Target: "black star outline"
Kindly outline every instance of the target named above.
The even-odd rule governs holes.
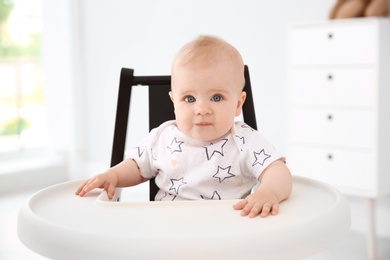
[[[263,166],[265,161],[272,156],[267,154],[266,154],[263,148],[260,152],[253,152],[254,154],[255,160],[253,164],[251,165],[254,166],[257,164],[261,164],[259,165]]]
[[[177,195],[173,195],[169,193],[165,192],[164,191],[165,195],[158,200],[163,201],[163,199],[169,197],[167,196],[172,196],[171,202],[172,201],[174,201],[176,199]]]
[[[245,144],[245,136],[242,136],[236,135],[236,138],[240,140],[239,141],[238,143],[240,144],[240,149],[242,152],[243,149],[242,148]]]
[[[221,200],[221,197],[217,191],[214,191],[211,198],[209,197],[203,196],[205,195],[200,195],[201,198],[205,200],[213,200],[217,198],[219,200]]]
[[[242,136],[236,135],[237,138],[241,140],[240,141],[243,143],[241,144],[245,144],[245,136]]]
[[[205,147],[204,147],[206,151],[206,155],[208,160],[212,160],[211,159],[215,153],[217,153],[224,157],[223,149],[228,140],[229,139],[222,139],[221,141],[215,144],[211,143],[209,146]],[[209,155],[209,150],[212,151],[211,155]],[[220,143],[223,142],[223,143],[221,146]]]
[[[174,190],[175,194],[177,195],[179,192],[180,187],[185,184],[186,184],[188,183],[184,182],[184,177],[183,177],[179,179],[170,179],[172,184],[172,186],[168,189],[170,190]]]
[[[217,172],[213,175],[213,177],[219,179],[219,183],[221,183],[226,179],[231,178],[237,175],[231,173],[230,170],[231,170],[231,166],[229,166],[225,168],[218,166]],[[220,171],[221,170],[223,171]]]
[[[138,156],[141,157],[145,151],[146,150],[145,147],[141,150],[141,147],[136,147],[133,149],[137,149]]]
[[[151,153],[152,159],[156,161],[158,159],[156,158],[155,157],[153,151],[153,149],[151,149]]]
[[[254,131],[254,129],[248,125],[247,124],[243,124],[242,123],[241,128],[247,129],[251,129],[249,130]]]
[[[185,142],[179,141],[177,141],[176,136],[172,141],[170,145],[166,148],[169,148],[171,152],[172,155],[175,152],[182,152],[181,145]]]

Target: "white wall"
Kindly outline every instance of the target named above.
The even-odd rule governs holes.
[[[325,20],[335,0],[293,0],[265,1],[243,0],[239,1],[217,0],[193,0],[189,1],[171,0],[145,0],[141,1],[119,0],[114,1],[102,0],[62,0],[50,5],[57,13],[50,14],[54,17],[61,14],[59,2],[63,3],[67,17],[64,22],[72,31],[62,31],[62,26],[57,29],[56,41],[65,37],[63,46],[57,49],[60,59],[64,61],[69,74],[72,78],[57,83],[63,88],[70,88],[64,98],[56,105],[57,109],[64,107],[71,108],[70,112],[66,112],[61,119],[70,124],[68,128],[70,136],[58,124],[56,139],[60,138],[59,146],[70,146],[76,162],[78,158],[86,159],[87,170],[76,166],[71,178],[78,178],[101,171],[109,166],[112,142],[115,110],[120,69],[124,67],[134,68],[137,75],[170,74],[170,62],[178,48],[199,34],[215,34],[229,41],[239,49],[250,70],[257,116],[260,131],[283,153],[286,149],[286,105],[286,31],[289,23]],[[146,98],[145,93],[139,91],[140,98],[134,101],[137,111],[131,115],[132,132],[128,142],[133,144],[148,132],[145,116],[147,112],[146,104],[141,99]],[[390,216],[389,198],[385,198],[378,201],[378,227],[380,234],[390,236],[390,227],[387,220]],[[362,201],[356,198],[350,198],[353,215],[353,230],[365,230],[365,218]],[[57,69],[52,78],[61,75]]]
[[[176,51],[185,43],[199,34],[214,34],[222,37],[237,47],[242,53],[245,63],[249,65],[259,125],[261,130],[279,150],[285,151],[285,85],[286,29],[289,22],[326,19],[329,9],[334,1],[255,1],[249,0],[237,1],[213,0],[181,1],[177,0],[159,1],[127,1],[84,0],[80,4],[81,9],[80,16],[82,38],[81,42],[84,80],[83,90],[86,101],[84,114],[85,128],[86,155],[88,160],[108,163],[110,157],[116,97],[120,67],[133,67],[137,75],[169,74],[171,61]]]

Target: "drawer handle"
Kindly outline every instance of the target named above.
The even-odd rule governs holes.
[[[333,119],[333,115],[332,114],[328,114],[327,117],[328,120],[332,120]]]
[[[332,74],[328,74],[327,78],[328,78],[329,81],[333,79],[333,75]]]
[[[328,33],[328,38],[329,40],[333,39],[333,33]]]
[[[333,155],[332,154],[328,154],[327,156],[328,160],[332,160],[333,159]]]

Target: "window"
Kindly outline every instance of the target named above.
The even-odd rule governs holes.
[[[42,5],[41,0],[0,0],[0,156],[5,153],[24,150],[31,148],[42,147],[47,143],[47,128],[45,111],[43,77],[42,67],[40,58],[41,50],[42,18],[41,17]]]

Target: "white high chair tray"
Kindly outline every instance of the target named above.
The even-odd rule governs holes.
[[[109,202],[106,193],[96,190],[83,197],[79,197],[73,194],[82,181],[72,181],[50,187],[35,193],[21,209],[18,218],[18,234],[21,241],[30,249],[44,256],[54,259],[263,259],[298,259],[318,252],[334,244],[346,234],[350,227],[350,216],[348,204],[343,196],[336,190],[319,182],[300,177],[294,176],[292,197],[281,203],[279,215],[264,218],[258,217],[252,219],[240,216],[240,211],[233,210],[232,205],[237,201],[196,201],[174,202]]]

